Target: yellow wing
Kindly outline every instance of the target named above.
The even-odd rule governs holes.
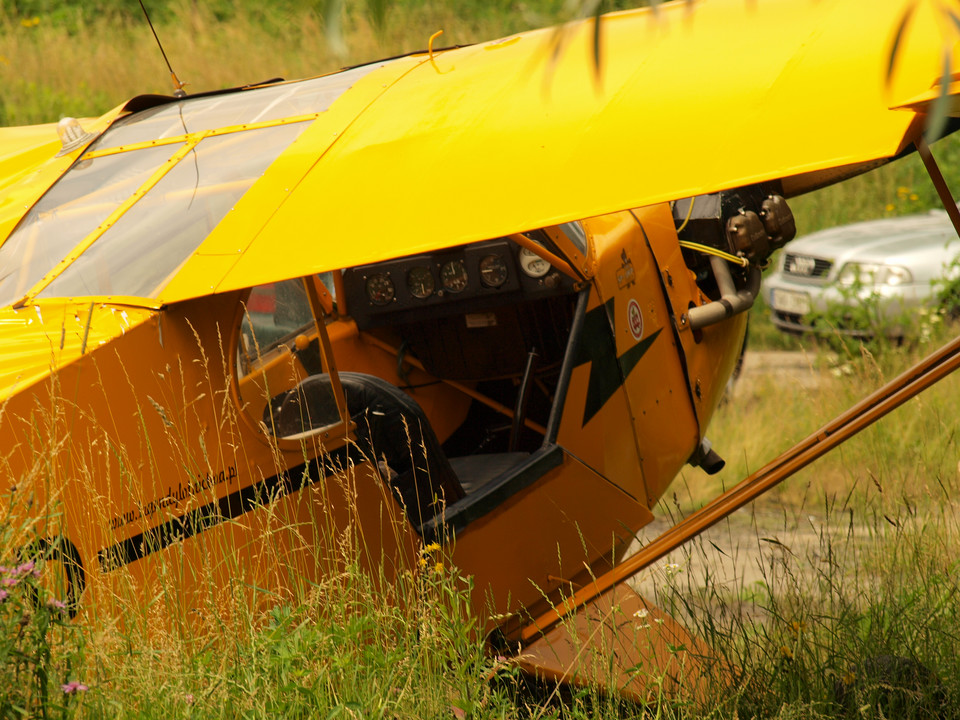
[[[788,196],[854,174],[903,152],[922,129],[922,117],[905,105],[931,91],[943,70],[941,49],[950,32],[934,3],[919,4],[902,34],[892,83],[884,83],[894,39],[908,1],[882,0],[865,8],[860,0],[785,0],[774,3],[710,0],[609,15],[601,23],[601,70],[593,69],[593,21],[454,50],[387,61],[323,81],[339,87],[313,113],[310,106],[268,122],[301,126],[246,186],[233,185],[228,207],[201,231],[194,242],[176,244],[171,266],[148,282],[115,288],[89,285],[76,258],[91,265],[124,248],[123,232],[145,244],[166,222],[125,221],[149,203],[129,196],[104,213],[104,224],[76,241],[64,261],[18,283],[39,298],[68,294],[141,296],[165,303],[290,277],[448,247],[567,221],[777,178]],[[188,168],[214,141],[234,144],[237,152],[264,146],[268,120],[163,130],[170,149],[161,162],[182,168],[191,209],[198,197],[217,194],[218,184],[200,193]],[[133,189],[148,199],[171,179],[160,169]],[[119,148],[94,150],[86,159],[143,151],[150,137]]]
[[[60,149],[55,123],[37,126],[0,128],[0,238],[7,234],[3,229],[4,219],[8,220],[7,233],[12,225],[24,215],[24,207],[34,203],[46,187],[30,177],[39,166],[53,158]],[[47,182],[52,182],[56,175]]]

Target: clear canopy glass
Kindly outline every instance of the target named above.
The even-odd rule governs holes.
[[[272,162],[302,131],[308,123],[302,122],[206,138],[198,144],[59,276],[39,293],[38,297],[67,297],[89,295],[155,296],[176,271]]]
[[[358,79],[379,66],[370,65],[317,79],[174,101],[136,113],[115,122],[30,210],[0,249],[0,306],[9,305],[35,292],[38,297],[71,297],[89,295],[122,295],[154,298],[201,243],[264,172],[304,130],[310,121],[292,119],[324,111]],[[70,264],[50,281],[44,279],[64,262]],[[197,132],[224,130],[219,134],[198,139]],[[141,145],[156,140],[170,141],[158,146]],[[245,127],[264,122],[279,123],[265,127]]]

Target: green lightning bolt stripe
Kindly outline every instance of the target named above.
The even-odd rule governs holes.
[[[616,356],[614,297],[589,312],[585,316],[583,333],[577,352],[575,367],[591,362],[587,394],[582,425],[586,425],[622,385],[660,333],[660,329],[643,339],[620,356]]]

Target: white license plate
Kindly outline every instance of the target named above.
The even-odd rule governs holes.
[[[807,315],[810,311],[810,299],[807,293],[785,290],[775,289],[772,291],[771,304],[774,310],[786,313],[800,315]]]

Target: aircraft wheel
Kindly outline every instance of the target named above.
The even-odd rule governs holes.
[[[65,603],[65,611],[71,618],[75,617],[79,609],[80,599],[85,588],[85,574],[80,554],[74,543],[65,537],[41,538],[20,553],[24,561],[33,560],[37,563],[41,573],[36,601],[39,605],[51,598]],[[39,594],[45,590],[41,598]]]

